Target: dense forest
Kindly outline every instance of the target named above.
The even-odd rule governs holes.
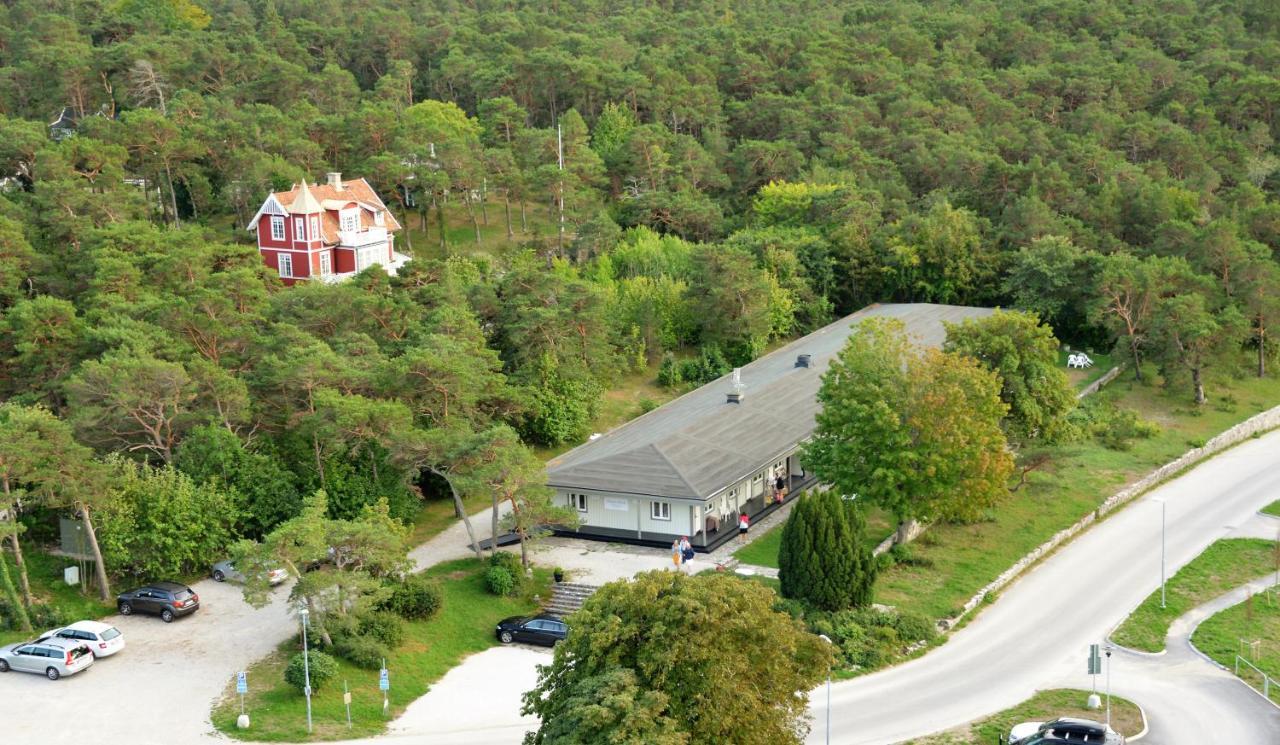
[[[323,487],[335,518],[387,497],[394,516],[412,519],[419,493],[506,497],[535,491],[539,467],[528,446],[573,443],[588,434],[604,392],[624,373],[662,363],[662,382],[674,386],[710,380],[771,346],[873,302],[917,301],[1024,307],[1052,324],[1060,339],[1154,362],[1165,381],[1204,401],[1204,368],[1246,349],[1261,376],[1272,355],[1266,333],[1280,309],[1280,4],[1267,0],[1215,3],[1168,0],[952,2],[787,1],[115,0],[15,0],[0,7],[0,400],[0,480],[32,532],[54,512],[92,503],[120,534],[146,521],[210,524],[209,536],[260,536],[302,508],[302,496]],[[409,230],[397,246],[417,257],[394,278],[375,268],[344,284],[285,287],[262,263],[245,225],[269,192],[329,171],[368,178]],[[509,237],[504,250],[485,252],[450,228],[496,224]],[[115,541],[106,562],[115,572],[147,574],[141,548]],[[147,489],[189,495],[166,515],[147,515]],[[45,460],[4,455],[34,453],[32,442],[57,443]]]

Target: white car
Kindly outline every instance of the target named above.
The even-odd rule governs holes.
[[[68,626],[51,630],[41,635],[37,641],[41,642],[53,638],[84,642],[95,657],[107,657],[125,649],[125,640],[123,634],[113,626],[98,621],[84,620],[72,624]]]
[[[1040,745],[1040,743],[1096,743],[1100,745],[1125,745],[1126,738],[1104,724],[1096,721],[1069,717],[1063,717],[1047,722],[1027,722],[1012,727],[1007,741],[1009,745]]]

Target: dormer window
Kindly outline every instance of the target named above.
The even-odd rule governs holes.
[[[375,214],[375,225],[380,226],[384,226],[385,224],[384,213],[381,211],[377,211]]]
[[[345,232],[355,232],[359,230],[360,223],[359,218],[359,209],[343,209],[340,214],[340,229]]]

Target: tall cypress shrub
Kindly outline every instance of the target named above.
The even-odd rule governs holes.
[[[832,491],[810,493],[797,502],[784,526],[779,554],[779,577],[783,596],[802,600],[822,610],[833,611],[862,606],[870,603],[877,565],[870,551],[864,544],[865,522],[859,511]]]

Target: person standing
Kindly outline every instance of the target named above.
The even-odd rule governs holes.
[[[782,472],[779,471],[775,480],[775,490],[776,502],[782,503],[785,497],[786,491],[786,480]]]
[[[682,565],[687,566],[691,574],[692,572],[691,562],[694,558],[695,552],[687,536],[682,536],[679,543],[681,555]]]
[[[672,549],[672,560],[676,571],[680,571],[682,563],[682,553],[679,539],[673,540]]]
[[[739,532],[738,539],[738,543],[745,543],[749,528],[749,518],[746,512],[744,511],[739,514],[738,525]]]

